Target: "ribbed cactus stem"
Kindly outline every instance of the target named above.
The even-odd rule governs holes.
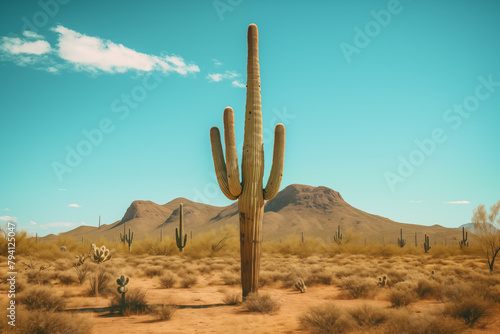
[[[125,233],[125,241],[128,245],[128,249],[130,253],[131,251],[131,246],[133,242],[133,237],[134,235],[132,231],[131,233],[131,228],[129,228],[129,232],[127,236]]]
[[[179,209],[179,230],[177,227],[175,230],[175,236],[177,248],[178,248],[180,252],[183,252],[184,247],[186,246],[187,240],[187,234],[183,234],[183,205],[181,202]]]
[[[251,24],[248,28],[247,90],[246,101],[243,151],[241,163],[241,183],[235,143],[234,124],[234,113],[231,107],[224,108],[224,129],[226,152],[225,161],[218,127],[213,127],[210,131],[213,158],[217,179],[221,189],[225,196],[231,200],[238,200],[240,224],[240,247],[242,287],[243,299],[251,292],[257,292],[260,263],[262,236],[262,221],[264,210],[264,200],[270,200],[278,193],[281,183],[284,163],[285,135],[285,128],[283,124],[278,124],[275,129],[275,139],[273,157],[273,162],[269,179],[265,188],[263,188],[264,158],[260,77],[258,39],[258,30],[256,24]]]
[[[403,239],[402,228],[400,230],[400,238],[398,238],[398,246],[402,248],[406,245],[406,240]]]
[[[425,234],[424,239],[424,250],[426,254],[431,248],[430,244],[430,240],[429,236]]]
[[[468,236],[468,232],[465,232],[465,228],[463,226],[462,229],[462,239],[459,243],[460,248],[467,247],[468,247],[468,240],[467,242]]]

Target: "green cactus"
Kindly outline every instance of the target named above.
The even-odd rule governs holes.
[[[459,241],[459,245],[461,249],[464,247],[468,247],[468,232],[465,232],[465,228],[463,226],[462,228],[462,235],[463,233],[462,239],[463,240]]]
[[[417,238],[417,232],[415,232],[415,247],[418,247]]]
[[[341,228],[339,224],[338,226],[338,230],[335,234],[333,238],[334,241],[339,245],[341,245],[343,240],[343,236],[341,232]]]
[[[304,232],[302,232],[301,235],[301,240],[303,244],[305,241],[304,236]]]
[[[129,289],[125,286],[127,285],[129,281],[129,277],[127,277],[123,275],[121,275],[117,280],[118,287],[117,290],[121,295],[121,311],[123,315],[123,313],[126,303],[125,295],[128,290]]]
[[[402,227],[400,230],[400,238],[398,238],[398,245],[401,249],[402,248],[406,245],[406,240],[403,239]]]
[[[133,242],[133,239],[134,233],[130,231],[132,230],[129,228],[128,236],[125,232],[125,224],[124,227],[124,232],[123,237],[121,233],[120,232],[120,237],[121,241],[125,244],[126,242],[128,245],[129,254],[131,251],[131,246]]]
[[[241,278],[243,299],[251,292],[258,293],[262,235],[262,220],[264,212],[264,201],[273,199],[278,192],[281,184],[284,163],[285,143],[285,128],[283,124],[276,125],[272,168],[266,187],[263,189],[264,159],[263,133],[258,41],[258,27],[252,23],[248,28],[247,91],[245,117],[245,128],[241,169],[242,179],[240,183],[240,177],[234,130],[234,113],[231,107],[224,108],[224,129],[226,153],[225,160],[218,127],[211,128],[210,135],[214,164],[218,182],[223,193],[230,200],[238,200],[240,227]]]
[[[429,235],[428,237],[425,233],[424,240],[425,240],[424,243],[424,250],[426,254],[431,248],[430,244]]]
[[[184,247],[186,246],[187,240],[187,234],[184,234],[184,240],[182,240],[183,238],[183,205],[181,202],[179,209],[179,230],[177,227],[175,230],[175,238],[177,247],[181,253],[182,252],[183,252]]]
[[[110,250],[105,247],[105,245],[101,246],[100,248],[98,247],[94,244],[92,244],[92,250],[91,252],[92,260],[98,264],[105,262],[110,260],[111,258]]]

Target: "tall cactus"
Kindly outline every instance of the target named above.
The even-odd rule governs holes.
[[[285,143],[285,128],[283,124],[276,125],[272,168],[269,179],[265,188],[263,188],[264,161],[262,116],[258,43],[258,27],[252,23],[248,28],[247,40],[248,44],[247,77],[247,88],[243,150],[242,161],[242,179],[240,183],[239,168],[235,142],[234,121],[234,113],[231,107],[224,108],[224,132],[226,152],[226,160],[224,158],[219,129],[215,127],[211,128],[210,135],[214,164],[218,182],[223,193],[230,200],[238,200],[239,208],[240,234],[241,276],[243,299],[251,292],[258,292],[262,235],[262,221],[264,210],[264,200],[269,200],[275,197],[279,190],[281,182],[284,163]]]
[[[184,234],[184,240],[182,240],[183,238],[183,210],[183,205],[181,202],[179,209],[179,230],[177,227],[175,230],[175,236],[177,247],[181,253],[182,251],[183,253],[183,249],[186,245],[187,241],[187,234]]]
[[[403,239],[402,227],[400,230],[400,238],[398,238],[398,245],[401,249],[402,248],[406,245],[406,240]]]
[[[430,243],[429,236],[425,234],[424,239],[424,250],[426,254],[431,248]]]
[[[460,248],[462,249],[464,247],[468,247],[468,232],[465,232],[465,228],[463,226],[462,229],[462,235],[463,233],[462,239],[459,243]]]
[[[123,237],[120,232],[120,236],[121,240],[124,244],[127,243],[128,245],[128,249],[130,253],[131,251],[131,246],[133,242],[133,239],[134,233],[130,231],[132,230],[129,228],[128,236],[125,232],[125,226],[124,228],[124,232]]]
[[[342,244],[343,236],[341,232],[341,228],[339,224],[338,226],[338,230],[335,234],[333,238],[335,242],[339,245],[341,245]]]

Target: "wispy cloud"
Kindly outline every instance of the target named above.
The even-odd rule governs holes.
[[[240,76],[240,74],[234,71],[226,71],[223,73],[212,73],[208,74],[206,78],[207,78],[209,82],[219,82],[223,80],[230,79],[232,79]]]
[[[77,204],[69,204],[68,207],[71,207],[80,208],[81,206]]]
[[[242,83],[238,80],[234,80],[233,82],[232,80],[232,85],[236,87],[242,88],[246,87],[246,85]]]
[[[37,225],[37,223],[31,220],[30,219],[30,224],[33,225]]]
[[[39,226],[42,228],[42,229],[58,227],[73,227],[79,225],[83,224],[82,223],[78,224],[79,223],[65,222],[53,222],[51,223],[47,223]]]
[[[448,204],[470,204],[470,201],[462,200],[460,201],[443,201],[443,203]]]
[[[24,31],[23,38],[15,37],[0,37],[0,60],[12,61],[21,66],[32,65],[36,68],[53,73],[58,73],[64,69],[70,69],[98,73],[102,72],[111,73],[121,73],[129,71],[143,72],[151,72],[156,71],[164,73],[175,72],[182,75],[201,71],[197,65],[190,63],[186,63],[182,57],[170,54],[155,55],[138,52],[121,44],[118,44],[106,39],[86,35],[60,25],[50,30],[58,34],[57,46],[52,47],[42,36],[32,32]]]
[[[14,223],[17,223],[17,217],[7,216],[0,216],[0,220],[3,221]]]
[[[420,200],[409,200],[408,203],[421,203],[424,201]]]
[[[223,64],[223,63],[216,59],[212,59],[212,62],[213,60],[215,66],[222,66]]]
[[[59,187],[58,191],[65,191],[68,189],[60,188]]]
[[[12,211],[8,208],[4,208],[3,211]]]

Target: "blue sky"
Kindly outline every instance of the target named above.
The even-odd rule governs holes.
[[[287,134],[283,187],[293,183],[328,186],[340,192],[346,201],[357,208],[401,222],[454,227],[469,222],[474,208],[481,203],[489,206],[500,199],[500,130],[500,39],[500,3],[496,1],[250,1],[72,1],[64,0],[20,1],[9,0],[0,2],[0,191],[0,221],[17,220],[21,228],[44,235],[69,230],[82,224],[96,225],[100,214],[103,224],[119,220],[133,200],[151,200],[162,205],[178,196],[218,206],[229,204],[216,184],[209,140],[209,127],[222,127],[222,111],[227,105],[234,108],[237,141],[242,147],[246,73],[246,28],[251,22],[259,26],[266,171],[268,177],[273,146],[272,130],[277,122],[285,123]]]

